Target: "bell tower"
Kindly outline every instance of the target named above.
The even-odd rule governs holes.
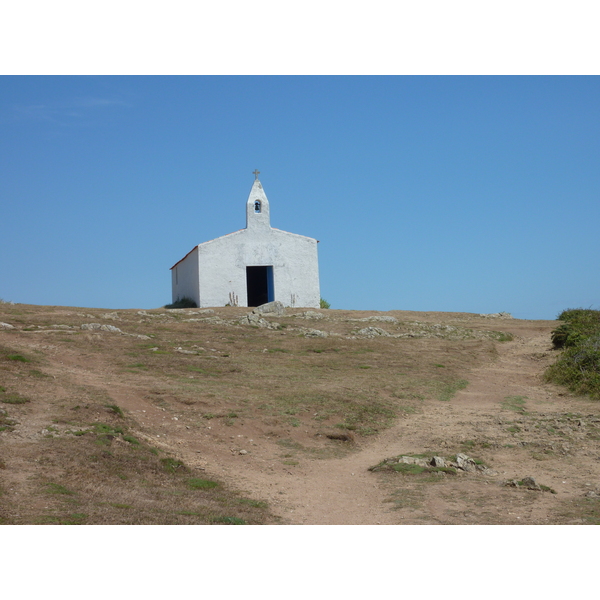
[[[263,228],[270,228],[270,213],[268,200],[261,183],[258,178],[260,171],[256,170],[252,173],[256,176],[247,201],[246,214],[247,218],[246,229]]]

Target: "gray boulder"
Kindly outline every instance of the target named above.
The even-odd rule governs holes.
[[[285,307],[280,301],[274,301],[262,305],[255,308],[251,313],[258,314],[270,314],[274,315],[279,316],[285,315],[286,312]]]

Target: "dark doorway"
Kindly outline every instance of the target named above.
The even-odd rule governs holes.
[[[266,303],[274,300],[273,271],[273,266],[255,266],[246,268],[248,307],[255,307]]]

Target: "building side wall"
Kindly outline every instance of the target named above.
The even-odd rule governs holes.
[[[199,269],[198,254],[198,248],[195,248],[181,261],[171,269],[172,285],[172,303],[185,297],[189,298],[195,301],[198,306],[200,306]]]
[[[200,299],[198,303],[200,307],[219,306],[234,303],[240,306],[247,306],[246,266],[273,266],[274,290],[275,299],[287,306],[319,308],[320,297],[317,249],[317,243],[314,239],[269,228],[257,228],[244,230],[198,245],[198,260]]]
[[[280,301],[286,306],[291,306],[315,308],[320,308],[320,293],[317,242],[315,239],[276,230],[272,230],[271,234],[275,242],[276,247],[280,248],[280,261],[274,267],[274,277],[275,299]]]

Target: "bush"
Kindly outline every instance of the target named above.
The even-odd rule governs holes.
[[[557,319],[563,322],[552,333],[552,341],[555,348],[572,347],[584,341],[589,337],[600,332],[600,311],[589,309],[567,309],[559,314]]]
[[[198,307],[195,301],[187,297],[179,298],[173,303],[165,305],[164,308],[168,309],[191,308],[196,308]]]
[[[329,309],[331,304],[324,299],[322,297],[320,300],[320,308],[323,309]]]
[[[546,370],[546,379],[565,386],[575,393],[586,394],[594,398],[600,399],[600,311],[589,309],[570,309],[562,312],[557,318],[563,322],[552,333],[552,341],[555,348],[565,348],[558,361]]]

